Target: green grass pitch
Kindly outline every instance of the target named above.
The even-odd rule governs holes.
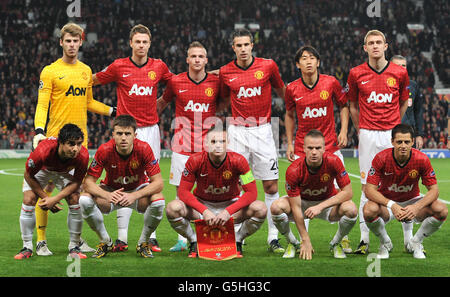
[[[393,241],[394,249],[390,258],[377,263],[367,256],[355,255],[348,255],[347,259],[334,259],[329,250],[328,245],[338,226],[319,220],[312,220],[310,224],[310,234],[315,252],[312,261],[304,261],[297,259],[285,259],[266,250],[267,223],[256,233],[247,239],[244,248],[244,258],[221,262],[187,258],[187,252],[173,253],[168,251],[177,239],[177,235],[171,228],[165,216],[157,230],[157,237],[163,252],[155,254],[154,259],[145,259],[138,256],[135,251],[135,245],[141,232],[143,216],[133,212],[129,228],[129,250],[123,253],[109,254],[103,259],[88,258],[81,261],[77,271],[83,277],[125,276],[196,277],[286,277],[317,276],[322,277],[343,276],[364,277],[369,272],[388,277],[393,276],[450,276],[450,226],[446,222],[439,231],[423,242],[427,253],[427,260],[417,260],[403,250],[403,239],[400,222],[392,222],[387,225],[387,229]],[[67,204],[64,200],[64,210],[56,214],[50,214],[47,235],[48,244],[54,255],[49,257],[34,256],[27,260],[17,261],[13,257],[23,247],[20,235],[19,217],[22,195],[21,189],[23,178],[24,159],[2,159],[0,163],[0,219],[0,241],[2,245],[0,252],[0,276],[50,276],[61,277],[68,276],[68,271],[74,273],[73,262],[67,259],[68,234],[67,227]],[[448,159],[432,159],[439,183],[441,199],[450,202],[450,163]],[[345,163],[351,178],[354,194],[353,201],[359,205],[360,188],[357,159],[346,158]],[[175,188],[168,183],[170,159],[161,159],[161,167],[165,183],[164,193],[167,203],[175,197]],[[92,248],[99,242],[96,234],[84,222],[82,235]],[[114,240],[117,235],[116,213],[104,217],[108,232]],[[281,159],[279,163],[280,171],[280,179],[279,183],[280,195],[285,195],[284,175],[289,162]],[[359,228],[356,224],[349,236],[353,250],[357,246],[359,239]],[[379,244],[378,238],[371,234],[371,252],[377,252]],[[258,181],[259,199],[264,200],[261,182]],[[295,224],[290,225],[296,235]],[[281,238],[282,245],[286,245],[285,239]],[[415,232],[419,225],[414,225]]]

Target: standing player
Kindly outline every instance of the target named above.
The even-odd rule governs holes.
[[[163,182],[158,164],[149,145],[145,142],[136,139],[136,121],[129,115],[121,115],[114,120],[113,129],[113,139],[99,147],[90,166],[83,185],[85,191],[79,199],[83,217],[89,225],[98,235],[101,241],[95,254],[91,257],[100,258],[106,255],[113,247],[113,243],[104,226],[102,212],[108,214],[112,211],[122,208],[130,208],[144,214],[144,226],[136,249],[141,256],[147,258],[153,257],[148,241],[151,233],[156,229],[162,219],[165,202],[158,194],[163,190]],[[95,182],[102,175],[103,169],[107,172],[105,178],[99,185]]]
[[[203,45],[199,42],[195,41],[190,44],[187,53],[186,63],[189,65],[188,71],[175,76],[169,81],[162,97],[158,99],[158,111],[159,113],[175,98],[175,132],[171,147],[172,147],[172,156],[169,182],[178,188],[183,170],[189,157],[195,153],[203,151],[203,140],[206,135],[206,133],[213,123],[216,111],[216,101],[219,95],[219,78],[215,75],[211,75],[207,73],[205,68],[208,61],[207,52]],[[181,251],[187,248],[186,239],[179,235],[177,244],[171,248],[170,251]]]
[[[86,173],[87,167],[89,160],[89,154],[86,148],[82,146],[84,138],[84,134],[78,126],[69,123],[63,126],[60,130],[57,139],[52,137],[41,141],[40,143],[27,159],[24,177],[23,190],[24,197],[20,214],[20,227],[22,235],[23,244],[23,248],[15,257],[15,259],[24,259],[32,256],[33,246],[32,242],[33,234],[36,222],[35,213],[35,209],[38,197],[41,197],[38,206],[46,211],[50,210],[57,211],[61,209],[58,205],[59,201],[65,198],[69,206],[67,222],[70,236],[69,253],[72,257],[87,258],[79,249],[81,230],[82,232],[82,219],[79,203],[79,192],[80,186]],[[52,197],[43,191],[49,180],[53,182],[60,192]]]
[[[300,258],[308,260],[312,258],[313,250],[304,219],[321,218],[331,223],[338,222],[338,229],[330,244],[330,249],[333,253],[335,258],[346,258],[340,242],[351,230],[356,222],[358,211],[356,205],[351,201],[353,195],[349,177],[339,157],[325,150],[326,145],[325,138],[321,131],[313,129],[307,133],[304,139],[304,155],[293,162],[286,171],[286,190],[288,195],[281,198],[273,203],[271,207],[272,218],[280,233],[284,235],[289,243],[284,258],[295,258],[295,251],[300,248]],[[302,239],[301,247],[289,227],[289,221],[294,221]],[[335,188],[334,183],[335,179],[341,191]]]
[[[388,47],[384,34],[377,30],[370,30],[364,38],[364,50],[368,55],[368,62],[351,69],[348,76],[347,93],[353,123],[359,135],[359,165],[361,177],[362,191],[359,208],[361,240],[355,253],[364,254],[368,253],[369,243],[369,230],[365,224],[362,209],[367,200],[364,189],[368,172],[373,158],[377,153],[386,148],[391,147],[390,136],[391,129],[400,122],[406,110],[409,94],[408,90],[409,80],[406,69],[386,60],[385,53]]]
[[[186,163],[178,191],[179,200],[174,200],[169,203],[166,210],[167,217],[172,227],[175,231],[190,241],[189,257],[197,257],[197,240],[196,235],[190,224],[190,220],[203,219],[211,226],[218,225],[224,225],[232,215],[236,224],[242,223],[240,227],[236,232],[236,242],[238,257],[242,257],[242,241],[260,228],[266,217],[267,209],[264,203],[257,200],[257,186],[248,163],[242,155],[234,152],[227,152],[227,132],[216,125],[208,131],[206,138],[206,151],[197,153],[191,156]],[[195,183],[197,184],[196,188],[191,192]],[[244,192],[242,195],[240,186]]]
[[[46,137],[57,137],[60,129],[67,123],[73,123],[82,129],[84,136],[83,146],[87,148],[88,139],[87,126],[87,110],[104,115],[115,115],[114,108],[108,106],[93,99],[92,90],[92,72],[90,67],[78,60],[78,53],[82,43],[83,28],[73,23],[68,23],[61,30],[60,42],[63,52],[63,56],[52,64],[45,67],[41,72],[40,79],[38,97],[34,123],[36,134],[33,140],[33,149],[35,149],[40,141]],[[48,222],[48,212],[37,206],[36,211],[37,233],[37,242],[36,253],[39,255],[52,255],[47,246],[46,235],[46,229]],[[49,196],[54,188],[54,184],[50,182],[44,190]],[[83,243],[82,250],[86,252],[93,250]],[[45,129],[48,116],[47,132],[44,134]]]
[[[392,142],[393,148],[383,150],[374,157],[365,188],[366,195],[369,200],[364,207],[364,216],[369,228],[380,240],[380,246],[378,258],[387,259],[393,246],[385,228],[385,224],[394,218],[401,222],[408,221],[421,222],[421,226],[405,247],[409,253],[413,253],[413,257],[419,259],[426,259],[422,243],[425,237],[428,237],[438,230],[447,218],[448,210],[445,204],[438,200],[439,191],[435,173],[427,156],[418,150],[412,148],[414,143],[414,130],[410,125],[400,124],[392,129]],[[418,182],[420,178],[429,191],[424,195],[420,194]]]
[[[147,142],[152,149],[156,159],[159,161],[160,157],[160,131],[158,125],[159,118],[157,113],[156,102],[159,82],[166,83],[173,75],[169,70],[166,64],[159,59],[154,59],[147,56],[151,45],[151,35],[150,30],[145,26],[140,24],[133,27],[130,32],[129,43],[132,50],[132,57],[121,58],[117,59],[103,70],[93,75],[94,85],[116,82],[117,86],[117,115],[128,114],[132,116],[136,119],[138,128],[136,132],[138,139]],[[128,226],[132,210],[128,208],[122,208],[117,211],[118,234],[118,238],[115,243],[114,252],[122,251],[128,248],[127,242],[128,238]],[[150,243],[153,251],[157,252],[161,251],[156,240],[156,233],[152,234]],[[163,199],[163,194],[159,193],[160,198]]]
[[[235,60],[220,68],[221,97],[231,101],[232,118],[229,124],[228,129],[230,144],[230,149],[243,155],[250,163],[256,179],[262,180],[267,208],[279,197],[278,188],[278,167],[277,152],[270,122],[271,118],[272,86],[279,97],[284,99],[285,87],[280,75],[277,64],[271,59],[258,58],[252,56],[253,42],[253,36],[247,29],[238,29],[231,35],[231,44],[236,56]],[[274,225],[269,212],[268,215],[268,241],[270,251],[281,253],[285,252],[278,240],[278,231]]]

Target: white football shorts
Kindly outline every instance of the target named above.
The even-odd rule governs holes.
[[[391,141],[391,130],[386,130],[380,131],[372,130],[360,129],[359,138],[359,145],[358,150],[361,181],[362,184],[366,184],[367,176],[372,164],[372,161],[376,154],[385,149],[393,147]]]
[[[57,189],[60,191],[64,188],[70,183],[74,182],[73,174],[75,170],[73,170],[68,173],[64,173],[45,170],[47,169],[43,169],[38,171],[36,175],[34,176],[42,188],[43,190],[49,182],[53,182]],[[22,192],[29,191],[33,191],[24,178]]]
[[[279,178],[278,157],[275,142],[273,136],[271,124],[269,123],[260,126],[248,127],[233,125],[229,125],[228,130],[228,137],[229,141],[228,148],[233,151],[241,154],[246,158],[249,163],[255,179],[262,180],[276,180]]]
[[[172,152],[171,163],[169,182],[171,184],[177,186],[181,185],[180,184],[182,173],[185,167],[185,165],[190,156],[189,155],[185,155],[174,152]]]
[[[136,131],[136,137],[140,140],[147,142],[150,146],[153,152],[155,158],[159,163],[161,150],[160,145],[161,142],[159,126],[156,123],[155,125],[144,127],[138,127]]]

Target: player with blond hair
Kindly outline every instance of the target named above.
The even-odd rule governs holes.
[[[408,92],[409,78],[406,69],[388,61],[385,56],[388,45],[384,34],[378,30],[369,30],[365,36],[363,47],[368,56],[368,61],[350,70],[346,88],[352,122],[359,136],[359,144],[358,149],[362,191],[359,209],[361,240],[354,253],[367,254],[369,249],[369,230],[364,222],[363,208],[367,200],[365,193],[365,186],[372,159],[377,153],[386,148],[392,147],[391,140],[391,129],[400,122],[408,106],[409,90]]]

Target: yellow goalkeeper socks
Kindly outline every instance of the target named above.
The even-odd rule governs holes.
[[[46,230],[48,222],[48,210],[44,210],[39,206],[39,202],[42,198],[39,198],[36,205],[35,210],[36,224],[37,242],[41,241],[46,240]],[[45,191],[50,197],[51,193],[52,192]]]

